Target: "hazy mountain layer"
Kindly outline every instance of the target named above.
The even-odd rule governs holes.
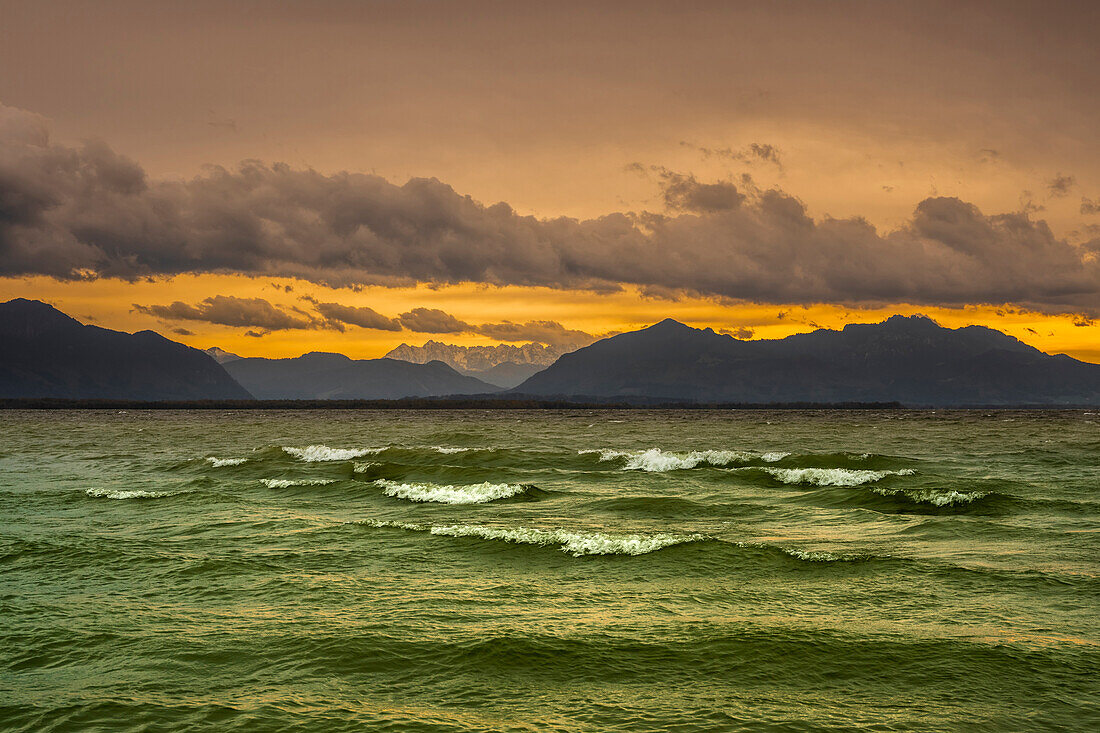
[[[669,319],[648,328],[607,338],[565,356],[512,391],[521,394],[614,397],[642,397],[743,403],[792,402],[896,401],[922,405],[1065,404],[1100,404],[1100,365],[1088,364],[1063,355],[1049,356],[997,330],[976,326],[959,329],[943,328],[928,318],[895,316],[880,324],[852,324],[840,331],[822,330],[778,340],[741,341],[706,330],[695,329]]]
[[[231,378],[215,360],[203,352],[169,340],[150,330],[131,334],[83,324],[42,302],[17,298],[0,305],[0,339],[4,340],[0,354],[0,397],[39,397],[80,399],[187,400],[216,399],[248,399],[252,396]]]
[[[398,399],[404,397],[440,396],[462,394],[481,394],[495,392],[498,388],[480,380],[460,374],[446,364],[439,361],[417,364],[395,359],[355,360],[340,354],[314,352],[295,358],[284,359],[242,358],[226,362],[223,367],[259,399]]]

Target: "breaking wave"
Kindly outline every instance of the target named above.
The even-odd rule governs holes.
[[[881,471],[837,468],[763,468],[760,469],[782,483],[821,486],[850,487],[875,482],[892,475],[903,476],[911,475],[915,473],[911,468],[894,471],[885,470]]]
[[[509,529],[475,525],[421,525],[408,523],[367,520],[364,524],[377,527],[392,527],[411,531],[426,532],[436,536],[467,537],[518,544],[526,544],[544,547],[557,546],[559,550],[577,557],[588,555],[643,555],[673,546],[708,539],[700,534],[683,535],[667,534],[642,535],[638,534],[614,535],[599,532],[572,532],[559,529],[553,530],[542,530],[522,527]]]
[[[356,448],[352,449],[338,448],[333,448],[323,445],[310,445],[304,448],[283,447],[282,450],[293,457],[303,461],[310,462],[340,461],[349,460],[382,451],[386,448]]]
[[[248,458],[219,458],[211,456],[206,458],[206,461],[210,463],[212,467],[219,468],[217,467],[234,466],[242,464],[248,461]]]
[[[286,488],[294,486],[305,486],[326,485],[335,483],[335,479],[260,479],[261,483],[270,488]]]
[[[427,483],[404,483],[380,479],[373,483],[384,489],[383,493],[388,496],[415,502],[426,502],[448,504],[479,504],[509,498],[527,493],[533,487],[513,484],[494,484],[487,482],[469,485],[443,485]]]
[[[88,497],[114,499],[118,500],[125,499],[149,499],[166,497],[174,495],[174,492],[158,492],[139,490],[88,489],[84,492]]]
[[[735,463],[745,463],[758,460],[766,462],[777,462],[791,454],[784,452],[768,452],[760,454],[734,450],[716,450],[694,451],[687,453],[664,452],[659,448],[652,448],[644,451],[596,450],[581,450],[578,454],[599,454],[599,462],[608,462],[622,459],[624,470],[638,470],[650,472],[663,472],[695,468],[701,465],[720,467]]]
[[[990,495],[990,493],[981,491],[965,492],[954,490],[937,490],[933,489],[915,490],[889,489],[874,488],[873,492],[882,496],[896,497],[920,504],[926,504],[936,507],[967,506]]]

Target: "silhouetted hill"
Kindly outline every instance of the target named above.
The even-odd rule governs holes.
[[[0,305],[0,396],[46,398],[164,400],[250,399],[251,395],[238,384],[209,356],[201,351],[169,340],[151,331],[128,334],[81,323],[47,304],[35,300],[15,299]]]
[[[475,378],[462,375],[449,366],[439,361],[417,364],[395,359],[353,360],[346,356],[332,353],[314,352],[299,357],[284,359],[244,358],[226,362],[222,365],[235,379],[259,399],[395,399],[411,397],[470,394],[484,394],[500,391],[495,387]]]
[[[597,398],[640,397],[713,402],[761,403],[770,402],[898,402],[923,405],[1072,404],[1100,404],[1100,365],[1088,364],[1063,355],[1049,356],[999,331],[979,326],[948,330],[928,318],[895,316],[879,324],[851,324],[840,331],[822,330],[778,340],[739,341],[708,329],[698,330],[669,319],[643,330],[613,336],[561,357],[557,362],[510,391],[518,395],[588,396]]]

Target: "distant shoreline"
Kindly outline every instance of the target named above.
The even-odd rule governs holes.
[[[252,411],[275,410],[746,410],[958,410],[1063,410],[1096,409],[1097,405],[1061,405],[1039,404],[1005,405],[909,405],[898,402],[868,402],[817,403],[809,402],[777,403],[703,403],[660,401],[643,402],[605,401],[578,401],[543,399],[504,399],[410,398],[391,400],[211,400],[153,401],[102,399],[22,398],[0,398],[0,410],[243,410]]]

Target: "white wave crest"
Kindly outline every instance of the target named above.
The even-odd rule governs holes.
[[[260,479],[261,483],[270,488],[287,488],[293,486],[312,486],[327,485],[335,482],[335,479]]]
[[[402,483],[380,479],[373,483],[384,489],[383,493],[389,496],[416,502],[425,502],[449,504],[480,504],[511,497],[524,493],[527,488],[521,485],[482,483],[462,486],[433,484],[429,483],[419,484]]]
[[[879,471],[837,468],[764,468],[763,470],[784,484],[805,484],[819,486],[851,487],[878,481],[890,475],[911,475],[915,472],[911,469],[904,469],[897,471]]]
[[[798,559],[811,562],[827,562],[842,561],[851,558],[848,558],[823,551],[805,551],[794,549],[782,549],[787,554]]]
[[[761,459],[765,462],[776,462],[791,455],[789,452],[777,452],[766,452],[761,455]]]
[[[375,467],[382,465],[381,463],[369,461],[363,462],[356,461],[353,465],[353,473],[364,473]]]
[[[323,445],[310,445],[304,448],[282,447],[283,451],[294,457],[307,462],[344,461],[383,451],[386,448],[354,448],[350,449],[340,448],[333,448]]]
[[[580,454],[599,454],[599,461],[604,462],[625,458],[623,469],[628,470],[640,470],[650,472],[665,472],[674,470],[691,469],[701,465],[724,466],[733,463],[743,463],[758,459],[774,462],[790,454],[774,452],[759,456],[745,451],[717,450],[694,451],[684,454],[665,452],[658,448],[653,448],[643,451],[595,450],[581,450]]]
[[[454,447],[432,446],[432,449],[441,454],[450,454],[466,452],[472,449],[463,447]]]
[[[124,490],[102,489],[86,489],[85,494],[91,497],[114,499],[148,499],[165,497],[175,495],[171,492],[155,492],[140,490]]]
[[[707,539],[702,535],[695,534],[689,535],[656,534],[652,535],[612,535],[599,532],[572,532],[559,529],[550,531],[522,527],[509,529],[474,525],[442,525],[430,526],[407,523],[366,520],[364,524],[377,527],[391,527],[414,531],[427,532],[436,536],[469,537],[540,546],[558,546],[560,550],[578,557],[585,555],[638,555],[647,554],[667,547]]]
[[[873,489],[874,492],[884,496],[892,496],[901,495],[906,497],[910,500],[919,503],[925,503],[933,506],[940,507],[969,504],[988,495],[987,492],[962,492],[954,490],[914,490],[910,491],[897,489]]]
[[[219,458],[210,456],[205,459],[215,468],[220,467],[240,465],[248,461],[248,458]]]

